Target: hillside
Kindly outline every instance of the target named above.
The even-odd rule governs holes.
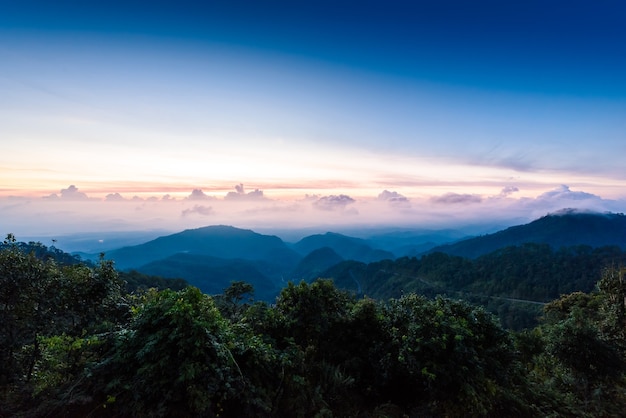
[[[595,247],[614,245],[623,249],[626,248],[626,218],[623,214],[578,212],[574,210],[565,210],[542,217],[525,225],[514,226],[495,233],[464,240],[451,244],[438,246],[429,250],[430,253],[443,252],[448,254],[472,258],[495,251],[501,248],[528,243],[534,243],[547,244],[556,249],[569,246],[584,245]]]
[[[261,273],[268,268],[261,263],[242,259],[224,259],[202,255],[179,253],[161,260],[154,261],[138,268],[141,273],[166,277],[182,277],[191,285],[198,287],[204,293],[213,295],[220,294],[234,281],[243,281],[253,284],[255,291],[255,298],[262,300],[273,300],[280,289],[278,285],[268,275]]]
[[[343,258],[332,249],[328,247],[324,247],[314,250],[302,259],[291,273],[290,276],[290,280],[297,282],[301,280],[309,281],[320,277],[320,274],[332,266],[343,261]]]
[[[476,235],[468,231],[464,232],[457,230],[448,229],[442,230],[399,228],[400,229],[382,230],[375,230],[368,234],[363,235],[366,242],[370,247],[385,250],[392,253],[397,257],[410,256],[415,256],[423,253],[437,246],[467,238]],[[354,231],[354,235],[358,232],[363,233],[362,231]]]
[[[381,300],[398,297],[411,292],[432,297],[439,295],[467,300],[484,306],[498,315],[505,327],[516,328],[534,326],[540,313],[541,305],[564,294],[578,291],[591,292],[607,267],[624,265],[626,261],[626,252],[615,246],[598,247],[582,246],[565,247],[555,250],[548,244],[527,243],[519,246],[506,247],[474,259],[465,258],[438,252],[425,255],[418,259],[406,257],[366,264],[352,261],[345,261],[331,267],[321,275],[326,278],[332,278],[337,286],[353,293]]]
[[[308,236],[293,245],[293,248],[301,254],[305,255],[322,248],[327,247],[331,249],[342,258],[364,262],[372,262],[387,259],[395,259],[394,254],[390,252],[373,248],[366,241],[362,239],[351,237],[336,233],[328,232],[327,233]]]
[[[294,267],[301,258],[296,252],[291,250],[279,237],[259,234],[252,231],[228,226],[209,226],[201,228],[186,230],[178,233],[161,237],[139,245],[122,248],[106,253],[106,258],[114,260],[118,269],[136,268],[151,262],[167,258],[175,254],[182,253],[211,256],[226,259],[263,260],[276,264],[283,268],[290,269]]]
[[[39,242],[12,242],[8,240],[4,242],[0,242],[0,252],[9,250],[12,248],[17,249],[25,254],[30,254],[36,259],[47,262],[51,261],[55,264],[63,268],[74,267],[81,267],[93,268],[99,264],[99,260],[97,261],[86,260],[75,254],[71,254],[53,246],[47,246]],[[128,272],[118,271],[119,278],[124,284],[125,291],[129,293],[150,288],[180,290],[189,285],[188,281],[178,278],[166,278],[159,275],[145,274],[133,270]]]
[[[331,232],[308,236],[290,246],[277,237],[227,226],[210,226],[161,237],[141,245],[118,249],[107,254],[107,258],[115,260],[116,266],[122,270],[132,268],[142,273],[173,278],[182,278],[210,294],[220,293],[231,281],[247,281],[255,287],[257,299],[272,300],[287,281],[311,280],[320,277],[333,277],[338,286],[381,299],[396,297],[409,290],[428,295],[445,294],[456,297],[458,292],[483,297],[518,298],[541,303],[575,290],[589,291],[599,274],[599,270],[611,262],[622,261],[622,256],[607,250],[602,253],[609,256],[593,255],[595,249],[605,246],[626,249],[626,217],[621,214],[586,213],[564,210],[541,218],[527,224],[511,227],[495,233],[436,247],[426,253],[432,255],[416,262],[405,258],[396,260],[393,253],[368,246],[369,241]],[[400,237],[398,248],[418,239],[414,234],[395,234],[383,237],[388,249],[392,244],[392,237]],[[430,266],[428,271],[414,265],[425,262]],[[442,252],[452,257],[442,257]]]

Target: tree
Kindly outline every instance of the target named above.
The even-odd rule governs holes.
[[[234,281],[224,290],[223,294],[215,296],[215,301],[223,316],[228,319],[235,321],[239,319],[248,306],[248,302],[252,302],[254,294],[254,287],[250,284],[243,281]],[[247,303],[243,302],[247,295]]]
[[[621,324],[622,319],[623,293],[619,271],[609,268],[603,274],[602,278],[598,283],[598,291],[588,294],[577,292],[563,296],[545,306],[545,314],[543,322],[536,332],[536,341],[541,345],[542,349],[526,356],[530,379],[537,392],[545,393],[543,409],[555,411],[565,415],[588,416],[619,416],[626,407],[626,360],[624,356]]]
[[[345,390],[352,384],[353,379],[342,371],[340,366],[336,361],[335,353],[339,334],[346,331],[346,326],[353,301],[352,297],[345,292],[338,290],[330,280],[319,279],[310,284],[303,281],[296,285],[289,283],[278,296],[268,333],[275,340],[277,345],[285,354],[282,365],[281,387],[278,393],[279,408],[285,411],[278,416],[292,416],[303,417],[327,414],[336,406],[335,400],[345,394]]]
[[[290,282],[281,292],[277,298],[276,309],[283,317],[283,333],[293,338],[294,342],[304,348],[308,346],[317,347],[324,343],[337,328],[347,317],[350,310],[352,298],[347,293],[337,289],[331,280],[318,279],[310,285],[303,281],[296,285]]]
[[[20,245],[10,233],[0,249],[0,359],[3,365],[0,371],[0,389],[7,404],[0,406],[2,410],[15,411],[19,404],[37,406],[41,409],[54,410],[70,403],[78,404],[85,400],[77,401],[84,393],[84,387],[77,389],[77,383],[82,382],[86,365],[100,354],[99,349],[104,333],[115,330],[126,318],[129,309],[121,295],[121,284],[111,262],[101,260],[100,264],[94,267],[78,264],[58,265],[55,257],[48,257],[49,250],[40,244]]]
[[[390,300],[385,310],[385,328],[389,333],[389,345],[386,356],[381,357],[384,383],[387,396],[406,409],[417,408],[431,414],[454,416],[466,415],[483,416],[494,412],[501,408],[508,410],[509,415],[521,414],[525,407],[511,395],[515,388],[514,375],[515,365],[512,342],[507,332],[500,327],[491,314],[463,302],[440,298],[433,301],[410,293],[400,299]]]
[[[45,262],[36,258],[33,253],[25,254],[18,246],[13,235],[9,233],[0,252],[0,361],[3,366],[0,372],[0,385],[13,384],[22,385],[30,380],[39,354],[38,337],[49,328],[50,314],[53,304],[53,292],[50,291],[61,274],[52,261]]]
[[[626,356],[626,268],[609,267],[604,270],[601,279],[597,285],[599,292],[602,297],[602,302],[601,311],[603,319],[600,325],[603,336],[621,349],[622,355]]]
[[[192,286],[178,292],[169,290],[148,292],[143,303],[139,307],[128,329],[119,334],[112,354],[102,362],[98,370],[105,387],[101,397],[116,400],[110,407],[120,414],[130,416],[189,416],[218,414],[224,401],[239,394],[243,388],[243,381],[240,369],[231,352],[233,338],[227,322],[223,319],[211,298]]]

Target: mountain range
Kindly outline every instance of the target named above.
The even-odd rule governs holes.
[[[114,260],[119,270],[136,270],[142,273],[174,278],[182,278],[207,293],[218,294],[233,281],[246,281],[254,285],[257,299],[271,300],[288,281],[312,280],[332,271],[332,267],[346,261],[356,261],[362,265],[409,256],[420,257],[425,254],[439,252],[467,258],[474,258],[505,247],[533,243],[545,244],[556,249],[566,246],[585,245],[596,247],[611,245],[626,249],[626,217],[622,214],[604,213],[587,213],[571,210],[564,210],[543,217],[527,224],[511,227],[491,234],[463,239],[440,246],[422,236],[399,232],[385,236],[374,239],[362,239],[331,232],[307,236],[294,243],[287,243],[277,236],[260,234],[250,230],[221,225],[198,228],[156,238],[142,244],[124,247],[106,253],[106,258]]]

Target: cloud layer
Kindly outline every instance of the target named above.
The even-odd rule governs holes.
[[[14,233],[18,236],[41,236],[90,231],[98,231],[164,229],[174,231],[214,224],[227,224],[241,227],[269,229],[310,228],[329,229],[363,225],[421,228],[460,228],[473,225],[481,225],[486,229],[522,223],[565,208],[605,212],[625,212],[626,201],[605,199],[597,195],[563,185],[548,190],[534,198],[513,196],[520,192],[519,187],[509,185],[493,195],[481,195],[449,192],[429,197],[409,197],[390,189],[370,197],[352,197],[346,194],[334,194],[323,196],[310,195],[297,199],[272,199],[258,189],[246,193],[243,186],[220,196],[211,196],[195,188],[185,196],[177,198],[167,195],[160,198],[135,196],[128,198],[117,192],[109,193],[103,198],[92,198],[75,186],[70,186],[51,196],[35,198],[11,197],[0,198],[0,233]]]

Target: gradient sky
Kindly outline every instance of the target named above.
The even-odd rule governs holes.
[[[225,222],[241,226],[274,225],[393,224],[443,226],[447,223],[531,219],[564,206],[624,212],[626,202],[626,3],[622,1],[288,1],[0,1],[0,231],[28,234],[91,229],[167,227],[178,228]]]

